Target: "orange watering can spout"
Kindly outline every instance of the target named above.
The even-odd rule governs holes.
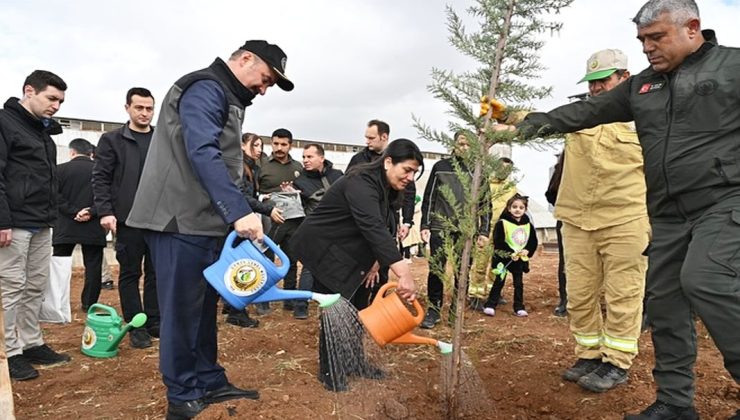
[[[397,293],[385,294],[389,289],[397,287],[397,283],[389,282],[380,288],[377,295],[371,305],[366,309],[359,311],[359,316],[367,331],[380,346],[390,343],[397,344],[421,344],[437,346],[441,349],[449,345],[432,338],[414,335],[412,331],[421,323],[424,317],[424,310],[416,299],[412,304],[415,315]]]
[[[395,339],[390,343],[395,344],[420,344],[438,346],[438,340],[428,337],[418,336],[409,332]]]

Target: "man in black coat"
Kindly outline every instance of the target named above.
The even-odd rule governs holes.
[[[93,187],[95,206],[102,227],[116,234],[116,257],[120,265],[119,282],[119,297],[124,318],[127,323],[138,313],[145,312],[148,319],[145,327],[134,329],[130,335],[131,346],[137,348],[146,348],[151,346],[151,336],[159,337],[159,311],[155,275],[148,248],[144,240],[143,230],[125,225],[134,200],[154,129],[150,124],[154,111],[154,98],[148,89],[134,87],[127,92],[125,109],[131,118],[123,127],[101,135],[95,155],[95,163],[93,171]],[[144,279],[143,302],[139,289],[139,280],[142,274],[142,260],[144,265]]]
[[[304,147],[303,156],[303,168],[300,174],[293,182],[293,188],[299,191],[305,214],[309,215],[319,204],[329,187],[343,175],[342,171],[333,168],[333,163],[325,159],[325,152],[323,146],[316,144],[309,144]],[[309,270],[303,267],[299,279],[299,290],[312,290],[313,284],[313,276]],[[308,319],[308,301],[298,301],[294,306],[294,318],[299,319]],[[296,224],[296,229],[305,218],[287,220],[286,223]],[[293,264],[298,263],[293,260]]]
[[[69,356],[57,353],[45,344],[39,322],[39,314],[44,294],[49,282],[51,237],[50,228],[56,220],[56,145],[50,135],[61,133],[61,127],[52,118],[63,102],[67,85],[60,77],[48,71],[36,70],[27,77],[23,84],[23,98],[9,98],[0,112],[0,285],[4,317],[5,349],[10,376],[13,380],[28,380],[38,377],[39,373],[31,364],[51,365],[71,360]]]
[[[82,247],[83,262],[85,267],[85,280],[81,296],[81,309],[86,312],[90,306],[98,301],[101,288],[102,266],[104,251],[106,244],[106,233],[100,225],[99,220],[93,206],[93,197],[91,180],[94,163],[92,157],[93,145],[85,139],[77,138],[69,143],[71,161],[58,166],[57,172],[58,188],[58,214],[52,238],[53,256],[71,256],[76,245],[81,243]]]

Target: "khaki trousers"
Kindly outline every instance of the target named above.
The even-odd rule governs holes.
[[[564,221],[562,231],[564,244],[568,302],[567,307],[570,318],[570,328],[576,340],[575,356],[585,359],[598,359],[628,370],[638,352],[637,342],[640,334],[647,258],[642,255],[648,245],[650,228],[648,218],[644,217],[624,224],[593,231],[586,231]],[[602,316],[601,299],[602,293],[606,303],[606,316]]]
[[[40,229],[36,234],[24,229],[12,228],[12,241],[10,246],[0,248],[0,287],[2,291],[2,302],[4,313],[5,348],[8,358],[22,353],[24,349],[44,344],[39,321],[39,314],[43,297],[49,282],[50,270],[50,258],[52,249],[50,228]]]

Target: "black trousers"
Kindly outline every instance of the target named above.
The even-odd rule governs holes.
[[[360,286],[350,300],[350,303],[359,310],[365,309],[370,305],[377,295],[380,288],[388,282],[389,278],[389,267],[380,267],[379,272],[379,278],[375,285],[371,288],[366,288],[364,284],[360,285]]]
[[[84,283],[81,295],[81,303],[84,309],[89,308],[92,304],[97,303],[101,290],[102,266],[105,246],[93,245],[82,245],[83,262],[85,269]],[[53,256],[63,256],[68,257],[72,255],[74,248],[77,244],[58,244],[53,246]]]
[[[288,290],[295,290],[297,283],[297,261],[291,249],[290,244],[291,239],[300,224],[300,219],[291,219],[282,224],[273,224],[270,231],[269,235],[273,240],[281,249],[289,259],[290,267],[283,280],[283,289]],[[273,253],[269,251],[264,254],[270,258]]]
[[[117,259],[120,265],[119,282],[119,297],[124,318],[127,323],[138,313],[143,312],[147,315],[147,326],[154,326],[159,324],[160,314],[157,299],[157,289],[155,272],[148,245],[145,241],[143,230],[119,224],[117,230],[116,242],[115,246]],[[142,261],[144,269],[143,300],[139,288],[139,280],[142,276]]]
[[[559,253],[558,270],[558,285],[559,297],[561,302],[567,300],[566,283],[566,277],[565,268],[564,253],[562,233],[562,222],[558,220],[556,223],[556,229],[558,249]]]
[[[514,286],[514,298],[513,307],[514,311],[524,310],[525,308],[523,300],[523,272],[511,272]],[[487,301],[485,307],[495,308],[498,304],[501,297],[501,293],[505,283],[505,278],[502,279],[500,276],[496,276]]]
[[[427,282],[428,296],[430,308],[438,311],[442,308],[444,286],[443,282],[439,275],[430,266]],[[444,240],[439,231],[432,230],[430,237],[430,250],[431,258],[436,267],[444,271],[447,263],[447,256],[444,250]],[[455,267],[453,273],[454,278],[453,305],[455,304],[455,298],[458,285],[457,275],[459,271],[459,267]],[[452,235],[452,241],[458,241],[458,235]],[[466,263],[470,266],[472,263],[472,253],[471,251],[470,260]]]

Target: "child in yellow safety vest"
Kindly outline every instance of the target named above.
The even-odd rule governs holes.
[[[495,316],[495,308],[499,302],[506,277],[509,272],[512,274],[514,286],[514,298],[513,309],[516,316],[524,317],[529,316],[524,307],[523,290],[523,273],[529,272],[529,259],[535,254],[538,244],[535,228],[526,213],[528,206],[528,197],[516,194],[507,201],[506,206],[494,228],[493,237],[494,253],[492,264],[494,283],[484,307],[484,314],[491,316]]]

